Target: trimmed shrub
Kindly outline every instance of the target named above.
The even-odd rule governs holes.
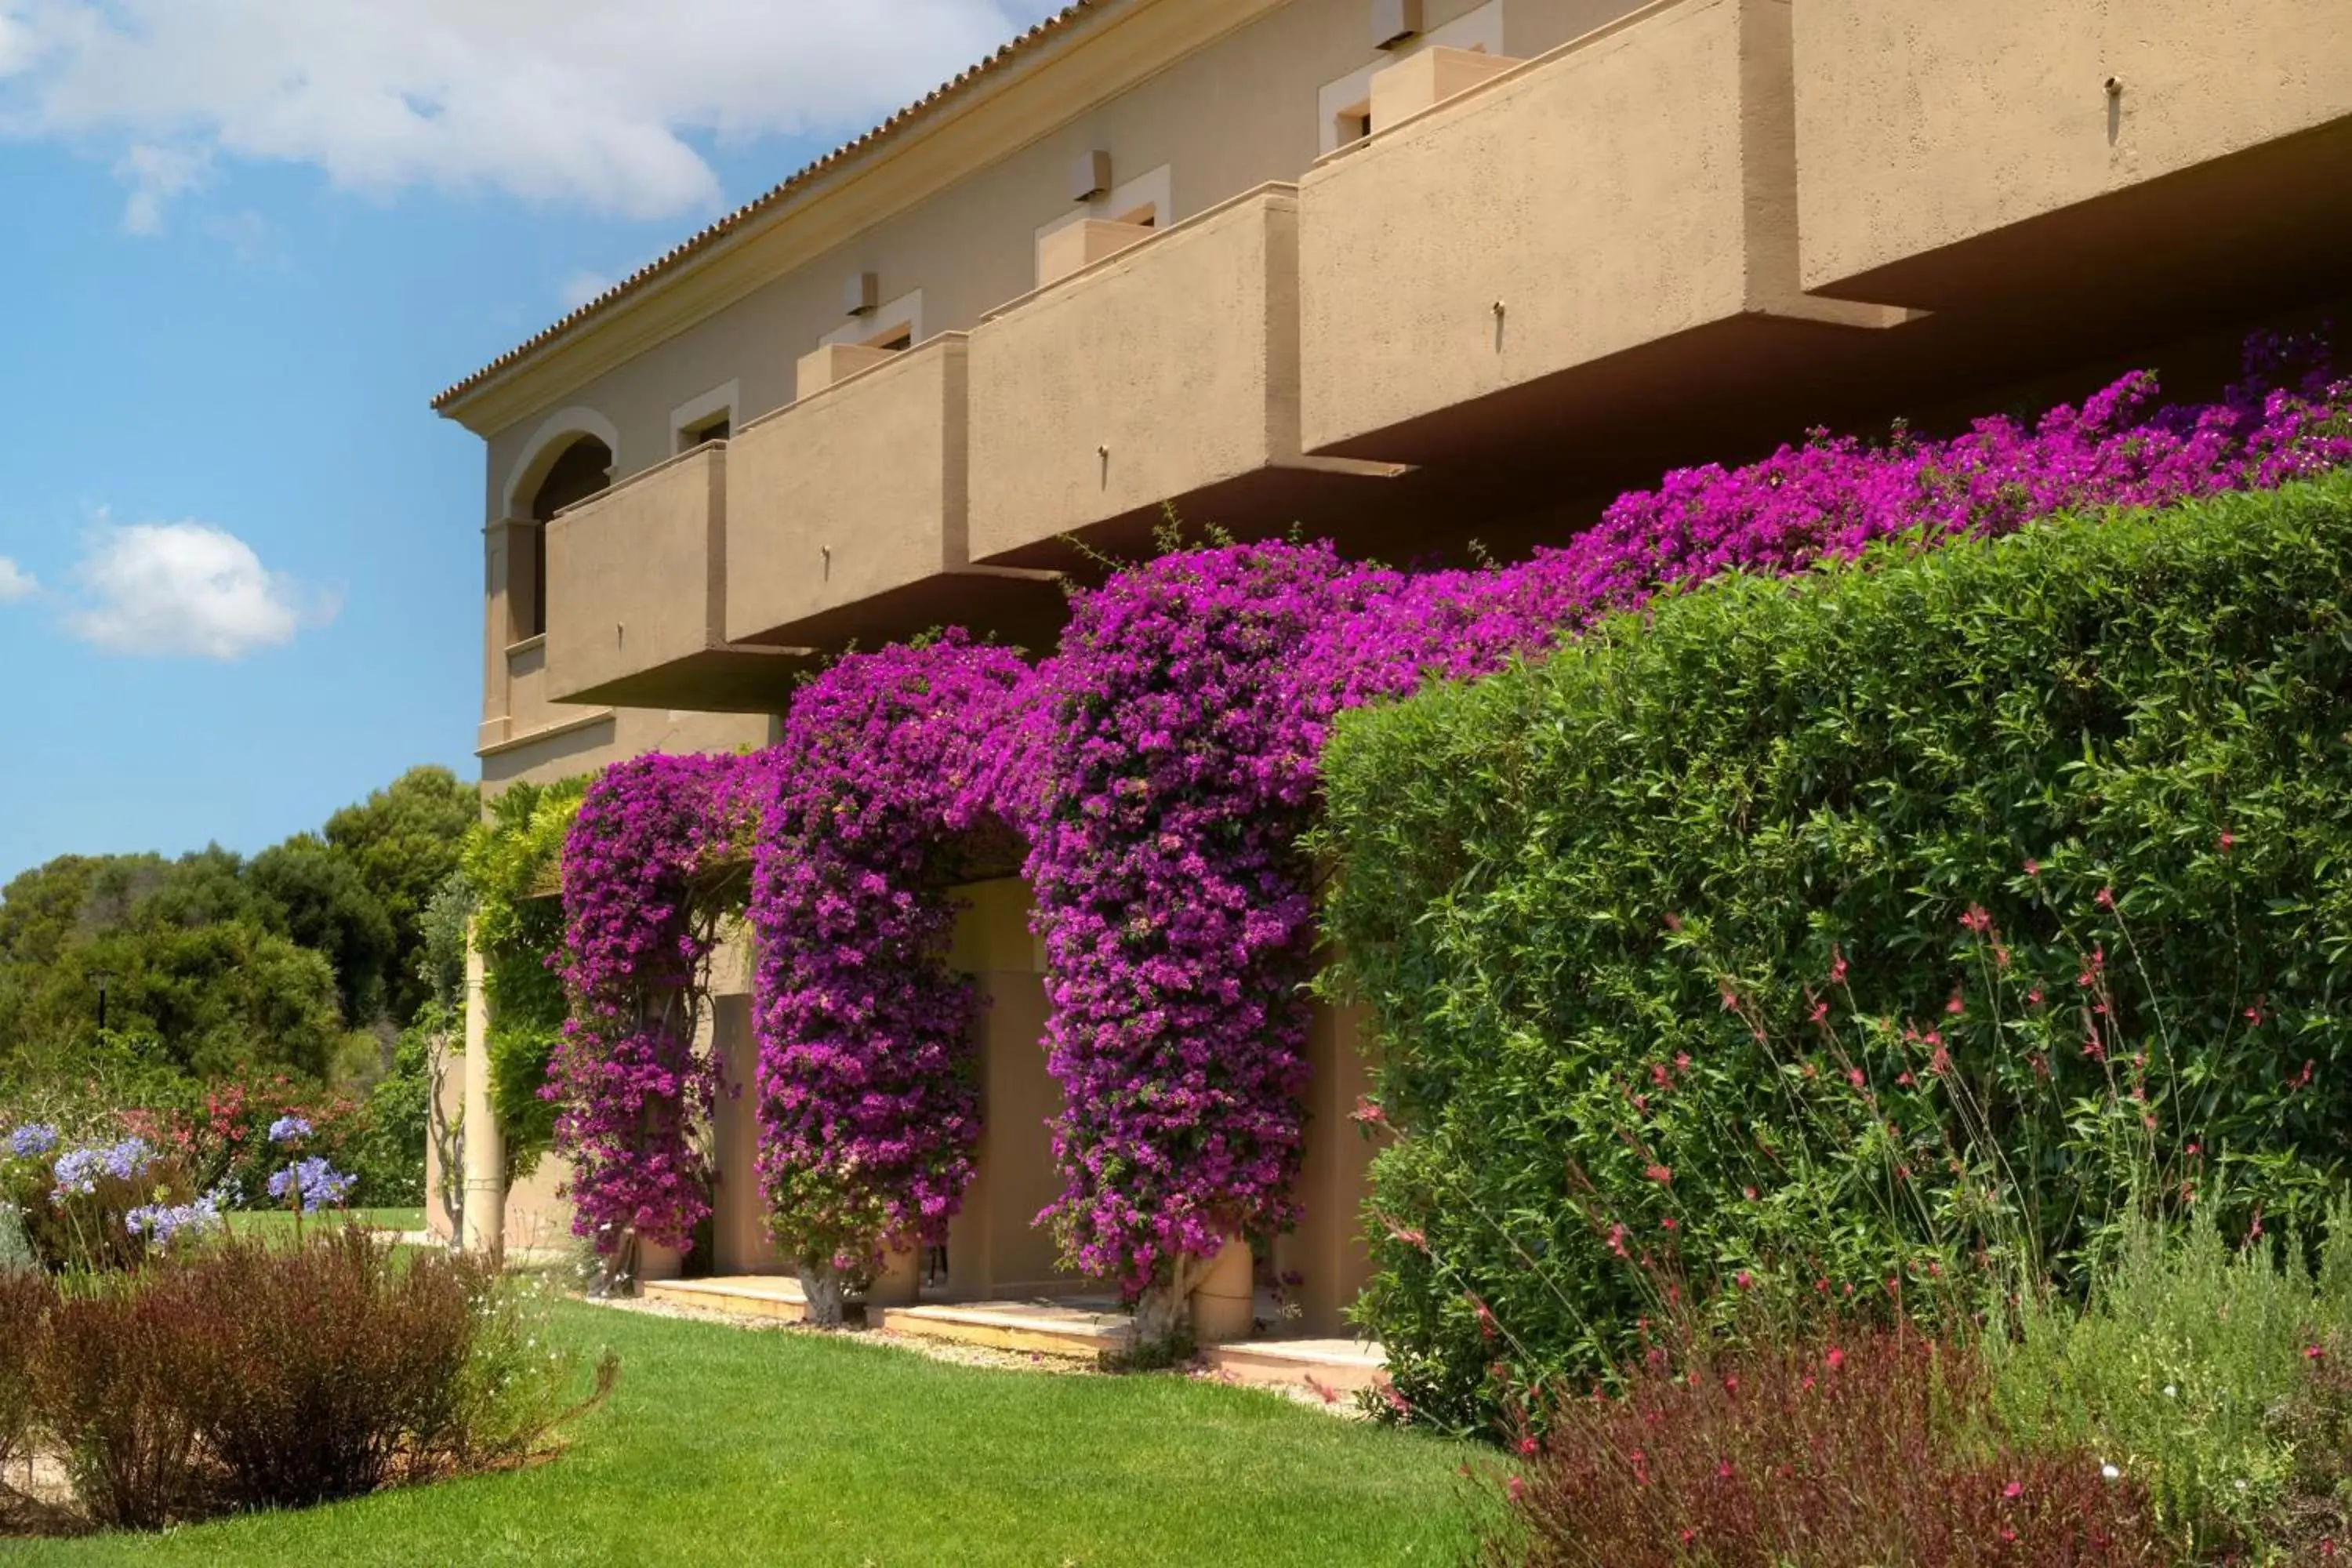
[[[1558,1401],[1546,1436],[1523,1441],[1523,1473],[1507,1479],[1507,1514],[1479,1559],[1492,1568],[1682,1568],[1693,1564],[1765,1568],[1801,1562],[1810,1568],[1942,1568],[2149,1563],[2163,1560],[2146,1493],[2086,1451],[2022,1451],[1997,1437],[1987,1418],[1989,1379],[1974,1354],[1900,1331],[1878,1331],[1777,1346],[1734,1359],[1675,1365],[1654,1352],[1620,1393]]]
[[[1738,1270],[1867,1296],[2000,1242],[2071,1279],[2137,1196],[2219,1211],[2229,1227],[2307,1221],[2344,1171],[2340,1131],[2352,1106],[2342,1005],[2352,966],[2352,477],[2151,513],[2069,520],[1905,558],[1888,552],[1788,582],[1731,577],[1603,625],[1541,666],[1343,718],[1325,756],[1336,988],[1368,1001],[1380,1030],[1379,1110],[1411,1135],[1375,1166],[1376,1276],[1364,1311],[1412,1403],[1447,1422],[1490,1415],[1496,1384],[1472,1297],[1514,1328],[1509,1381],[1614,1363],[1653,1289],[1614,1255],[1655,1250],[1706,1288]]]

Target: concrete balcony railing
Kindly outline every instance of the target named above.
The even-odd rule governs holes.
[[[1583,421],[1705,397],[1709,380],[1800,362],[1904,320],[1904,312],[1806,299],[1798,289],[1789,0],[1668,0],[1545,54],[1507,67],[1324,158],[1299,183],[1302,436],[1307,450],[1416,463],[1460,456],[1478,444],[1565,442]]]
[[[546,637],[535,637],[509,646],[505,652],[507,711],[503,726],[495,736],[485,737],[499,742],[523,739],[578,716],[576,710],[555,707],[548,693]]]
[[[845,640],[882,640],[930,626],[975,620],[968,601],[994,590],[969,567],[967,484],[967,338],[948,332],[859,369],[740,429],[730,444],[725,626],[736,643],[837,645]]]
[[[544,651],[545,696],[550,703],[760,710],[779,706],[789,693],[789,673],[772,649],[731,649],[722,632],[727,559],[728,444],[717,441],[696,447],[563,510],[547,526],[548,625]]]
[[[1297,198],[1295,187],[1275,184],[1252,191],[1095,261],[993,312],[971,333],[971,555],[978,560],[1020,559],[1023,551],[1120,519],[1157,515],[1163,501],[1227,522],[1280,487],[1259,482],[1302,469],[1298,420]]]
[[[2336,0],[1803,0],[1794,13],[1795,117],[1803,288],[1937,310],[2053,293],[2073,285],[2096,294],[2147,290],[2155,278],[2260,253],[2273,268],[2341,268],[2352,163],[2352,12]]]

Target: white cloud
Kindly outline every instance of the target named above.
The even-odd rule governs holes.
[[[172,655],[228,659],[290,640],[299,629],[331,621],[340,606],[336,597],[310,589],[282,574],[268,571],[247,543],[220,528],[194,521],[122,526],[101,521],[89,536],[88,550],[73,572],[82,601],[67,617],[73,635],[109,651],[138,655]]]
[[[38,584],[35,577],[7,557],[0,555],[0,604],[5,604],[26,597],[37,590]]]
[[[851,134],[971,64],[1051,8],[1050,0],[718,0],[677,7],[615,0],[0,0],[0,134],[92,142],[120,153],[118,173],[131,186],[125,226],[150,233],[171,199],[203,181],[215,158],[314,163],[340,186],[386,193],[413,185],[494,191],[646,219],[716,205],[719,180],[688,137],[738,140],[779,133]]]
[[[125,230],[135,235],[150,236],[162,232],[165,209],[172,199],[201,185],[210,173],[210,154],[201,150],[141,143],[129,147],[115,163],[116,177],[131,187],[122,219]]]
[[[579,308],[605,292],[615,280],[604,275],[591,271],[583,270],[574,272],[563,279],[559,288],[562,307],[567,311]]]

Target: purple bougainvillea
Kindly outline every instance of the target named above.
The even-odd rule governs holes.
[[[1409,574],[1345,563],[1328,546],[1236,545],[1166,556],[1078,595],[1060,650],[1039,669],[961,638],[847,658],[799,693],[782,745],[762,763],[648,758],[614,769],[589,796],[565,860],[576,1018],[558,1067],[586,1227],[619,1224],[664,1239],[680,1237],[707,1202],[687,1131],[711,1092],[680,1024],[649,1000],[698,968],[708,944],[685,900],[714,842],[739,839],[747,797],[720,780],[765,779],[753,917],[761,940],[761,1172],[780,1236],[802,1256],[852,1268],[882,1246],[937,1237],[970,1177],[974,1123],[966,983],[945,966],[957,847],[1000,823],[1024,832],[1053,1005],[1048,1047],[1067,1105],[1053,1132],[1066,1186],[1049,1214],[1072,1263],[1137,1297],[1171,1290],[1231,1234],[1275,1231],[1296,1219],[1313,906],[1298,839],[1315,807],[1317,758],[1335,711],[1537,655],[1601,616],[1726,570],[1786,574],[1889,541],[1995,535],[2060,510],[2159,505],[2224,489],[2266,487],[2352,461],[2352,383],[2332,380],[2311,344],[2266,337],[2251,343],[2247,379],[2211,405],[2158,408],[2154,376],[2138,373],[2032,426],[1991,418],[1947,441],[1900,437],[1880,447],[1821,434],[1743,468],[1688,468],[1618,500],[1584,535],[1512,567]]]
[[[705,970],[720,910],[707,892],[749,853],[751,784],[762,767],[755,758],[646,755],[608,767],[590,786],[562,853],[567,940],[559,958],[572,1009],[551,1061],[546,1094],[557,1102],[556,1147],[571,1163],[575,1230],[609,1256],[635,1238],[683,1249],[710,1206],[706,1131],[718,1085],[716,1068],[695,1052]]]
[[[959,850],[1006,836],[994,794],[1015,704],[1031,674],[1018,656],[952,635],[935,642],[845,657],[800,690],[770,772],[750,916],[760,944],[757,1012],[761,1179],[777,1240],[811,1275],[833,1278],[866,1269],[885,1249],[940,1241],[970,1181],[979,1126],[971,1028],[974,1004],[969,981],[946,963],[956,907],[949,889],[970,861]]]

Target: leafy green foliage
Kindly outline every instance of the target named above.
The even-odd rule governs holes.
[[[1364,1310],[1413,1403],[1446,1421],[1491,1411],[1498,1359],[1515,1380],[1613,1362],[1662,1278],[1725,1282],[1738,1270],[1864,1294],[1935,1275],[1945,1257],[2009,1237],[2027,1262],[2072,1271],[2138,1198],[2306,1221],[2340,1174],[2352,1082],[2341,1004],[2352,966],[2352,479],[2339,478],[2147,515],[2065,521],[1904,559],[1890,552],[1793,582],[1729,578],[1600,626],[1540,666],[1344,718],[1325,756],[1336,989],[1369,1003],[1382,1043],[1378,1099],[1409,1137],[1376,1165],[1375,1278]]]
[[[299,835],[255,857],[245,869],[254,901],[267,928],[326,959],[332,967],[343,1018],[355,1026],[383,1015],[399,942],[393,919],[349,860],[312,836]]]
[[[485,959],[492,1106],[505,1136],[507,1159],[517,1173],[527,1173],[552,1142],[554,1107],[540,1095],[569,1006],[561,978],[546,961],[563,945],[564,918],[559,884],[562,849],[589,781],[585,775],[542,785],[525,783],[511,785],[491,803],[489,819],[470,831],[462,853],[462,873],[474,900],[478,940]]]
[[[2149,1492],[2162,1520],[2194,1561],[2260,1540],[2341,1534],[2352,1519],[2340,1492],[2352,1479],[2352,1379],[2336,1363],[2352,1353],[2352,1206],[2340,1200],[2331,1207],[2318,1270],[2305,1268],[2302,1248],[2252,1245],[2233,1252],[2210,1223],[2173,1236],[2138,1224],[2083,1305],[2028,1297],[2014,1336],[1990,1336],[1985,1347],[1994,1371],[1994,1407],[2004,1426],[2048,1448],[2092,1452]]]
[[[432,894],[453,878],[458,845],[477,813],[473,791],[439,768],[413,772],[330,820],[323,835],[299,834],[248,859],[215,846],[171,860],[151,854],[107,857],[65,856],[20,875],[0,890],[0,1081],[26,1084],[90,1076],[111,1048],[101,1040],[99,994],[105,984],[105,1026],[122,1042],[135,1042],[155,1071],[199,1081],[259,1070],[371,1082],[387,1065],[391,1027],[412,1017],[435,984],[421,973]]]
[[[419,766],[360,803],[334,813],[322,829],[325,842],[347,860],[392,922],[396,944],[386,968],[389,1007],[395,1023],[406,1024],[425,1000],[426,987],[416,968],[425,945],[422,922],[427,905],[457,868],[461,846],[481,816],[478,789],[438,766]]]

